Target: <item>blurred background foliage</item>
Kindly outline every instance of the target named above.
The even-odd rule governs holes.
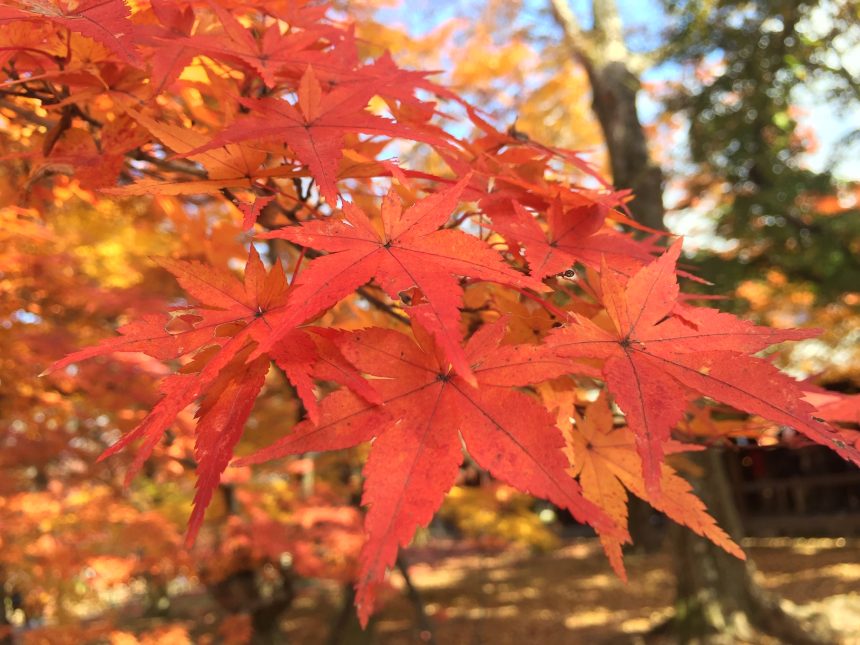
[[[0,620],[30,643],[117,643],[245,642],[260,635],[253,622],[278,615],[309,587],[341,590],[348,609],[350,581],[362,535],[357,496],[362,449],[292,461],[283,469],[231,469],[207,518],[210,529],[192,552],[180,548],[193,488],[191,435],[180,425],[141,477],[123,487],[124,455],[95,465],[97,454],[139,421],[158,395],[153,385],[165,370],[162,363],[132,354],[37,378],[56,357],[110,335],[109,329],[148,311],[176,304],[182,296],[174,281],[149,258],[176,252],[237,271],[247,253],[240,214],[216,200],[187,201],[173,197],[106,199],[93,188],[98,178],[64,176],[61,146],[56,166],[27,158],[51,136],[44,126],[20,120],[5,97],[0,102],[0,360]],[[687,267],[715,286],[688,285],[688,290],[735,295],[715,303],[772,325],[821,327],[822,336],[782,350],[778,359],[797,375],[852,393],[860,387],[860,6],[849,0],[631,0],[617,3],[623,23],[624,49],[608,53],[625,59],[651,156],[663,171],[667,229],[686,235]],[[335,3],[334,15],[352,16],[371,56],[389,48],[402,66],[444,70],[440,77],[518,136],[585,151],[608,176],[613,172],[583,55],[570,49],[551,0],[440,0],[405,3],[367,0]],[[489,550],[512,545],[528,552],[551,551],[572,529],[529,498],[465,470],[423,543],[441,539]],[[267,444],[298,420],[302,410],[288,384],[271,372],[239,452]],[[595,10],[615,3],[596,0],[569,4],[584,30],[596,30]],[[327,315],[342,326],[372,325],[378,312],[333,311]],[[180,97],[201,120],[207,118],[206,104],[189,89]],[[335,606],[331,625],[315,625],[336,635],[352,634]],[[95,61],[103,49],[77,36],[73,45]],[[609,588],[596,571],[592,588]],[[109,115],[112,101],[106,93],[100,103]],[[130,614],[138,617],[133,627],[121,626]],[[494,297],[474,290],[466,298]],[[575,556],[595,560],[591,550]]]

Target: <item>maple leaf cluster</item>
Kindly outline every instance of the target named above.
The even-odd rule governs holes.
[[[332,19],[326,7],[305,1],[236,3],[152,0],[129,7],[120,0],[43,0],[0,5],[7,108],[3,118],[29,121],[40,129],[42,145],[20,152],[31,165],[32,186],[70,176],[82,186],[122,200],[144,195],[175,198],[175,208],[198,209],[204,198],[222,206],[250,237],[243,276],[192,251],[157,261],[181,286],[186,300],[135,318],[119,328],[119,335],[54,362],[53,372],[93,357],[139,351],[173,367],[160,383],[160,398],[139,424],[103,453],[103,458],[135,445],[128,476],[133,478],[185,409],[197,405],[193,450],[198,484],[186,540],[192,543],[267,379],[275,370],[287,378],[304,410],[304,419],[240,465],[373,442],[364,470],[365,535],[358,566],[356,603],[365,624],[373,610],[376,589],[419,527],[428,525],[456,478],[465,454],[495,478],[563,508],[598,532],[614,567],[623,574],[627,489],[739,557],[743,555],[663,457],[694,446],[679,443],[693,403],[705,397],[793,429],[860,465],[857,434],[822,420],[804,387],[755,354],[775,343],[806,338],[815,332],[761,328],[716,310],[696,306],[678,290],[680,240],[666,248],[659,232],[634,238],[626,193],[613,190],[578,153],[546,146],[495,128],[477,109],[424,73],[399,68],[388,53],[374,57],[349,25]]]

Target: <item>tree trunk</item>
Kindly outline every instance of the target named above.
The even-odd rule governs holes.
[[[278,566],[279,578],[273,589],[265,595],[258,579],[258,563],[248,557],[246,563],[230,573],[226,577],[207,584],[208,591],[220,606],[229,614],[247,614],[251,617],[252,633],[249,645],[280,645],[286,642],[280,627],[280,618],[290,608],[295,597],[292,572],[288,567]],[[238,513],[237,499],[233,485],[223,483],[219,485],[228,514]]]
[[[281,568],[281,577],[277,587],[269,596],[263,596],[257,578],[257,571],[253,568],[244,568],[231,573],[226,578],[208,586],[209,593],[228,614],[247,614],[251,617],[252,633],[250,645],[278,645],[286,642],[280,627],[280,618],[291,606],[295,596],[290,571]]]
[[[584,67],[592,88],[592,109],[600,124],[607,148],[615,188],[633,190],[634,198],[630,205],[631,211],[637,221],[656,230],[663,230],[664,207],[662,197],[664,178],[662,170],[650,157],[646,135],[639,118],[636,103],[641,84],[636,70],[642,67],[641,57],[629,51],[625,43],[621,18],[615,0],[592,0],[593,28],[587,32],[583,31],[567,0],[549,0],[552,13],[564,32],[565,40],[573,55]]]
[[[677,585],[676,614],[661,631],[669,627],[680,642],[732,643],[754,640],[762,633],[786,643],[798,644],[835,642],[834,636],[825,620],[802,622],[787,611],[778,597],[760,586],[755,579],[755,567],[752,562],[739,560],[708,541],[679,526],[675,530],[674,548]],[[734,504],[726,473],[723,453],[713,448],[707,451],[686,456],[703,469],[703,477],[690,479],[695,491],[721,526],[737,541],[742,535],[740,520]]]
[[[632,214],[639,222],[657,230],[664,230],[663,171],[650,157],[646,135],[637,113],[636,100],[641,84],[634,70],[643,68],[639,57],[627,49],[620,15],[615,0],[592,0],[593,28],[584,33],[566,0],[549,0],[552,12],[563,32],[572,55],[582,63],[589,77],[593,94],[592,107],[604,134],[616,188],[630,188],[636,193],[630,206]],[[832,635],[827,625],[803,625],[784,611],[778,598],[765,590],[755,581],[753,563],[739,560],[683,527],[677,527],[672,547],[678,578],[676,615],[658,631],[670,630],[683,642],[719,642],[718,633],[731,643],[759,631],[793,644],[832,642]],[[688,457],[702,467],[704,475],[691,483],[721,526],[737,540],[741,537],[741,526],[727,478],[722,454],[711,450]]]
[[[366,628],[362,629],[354,607],[355,595],[354,587],[350,582],[343,586],[341,607],[326,640],[326,645],[370,645],[374,642],[376,618],[372,615]]]
[[[664,177],[661,168],[651,160],[644,131],[639,119],[636,107],[636,101],[641,82],[623,61],[613,60],[606,62],[589,62],[586,67],[593,93],[592,108],[600,123],[608,151],[614,186],[620,189],[631,189],[636,196],[630,205],[631,211],[637,221],[653,229],[663,230],[664,207],[662,199]]]
[[[13,605],[12,598],[7,594],[6,585],[6,578],[4,569],[0,566],[0,645],[14,645],[14,640],[11,621],[6,611]]]

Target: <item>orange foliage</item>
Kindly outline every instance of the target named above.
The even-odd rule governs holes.
[[[0,399],[5,407],[0,436],[0,590],[16,594],[15,628],[31,617],[46,624],[27,633],[31,642],[186,643],[202,637],[245,642],[264,586],[286,591],[293,576],[323,577],[356,584],[360,616],[366,623],[375,606],[374,592],[418,529],[430,521],[458,476],[463,443],[477,466],[510,485],[564,507],[599,530],[617,571],[626,530],[626,489],[742,557],[662,456],[679,449],[671,433],[695,426],[701,394],[796,429],[859,462],[855,435],[817,419],[806,390],[751,353],[806,333],[765,329],[685,302],[678,293],[678,243],[664,254],[656,241],[634,239],[622,207],[629,194],[614,190],[574,148],[596,142],[595,124],[586,117],[584,76],[571,68],[570,83],[551,76],[523,38],[501,49],[483,25],[470,34],[471,54],[458,58],[453,77],[472,100],[395,61],[327,8],[307,1],[47,0],[0,7],[1,61],[7,76],[0,101],[0,225]],[[118,605],[132,607],[179,584],[208,590],[229,616],[208,634],[177,625],[136,636],[125,628],[136,612],[98,621]],[[480,80],[492,76],[512,88],[540,80],[528,101],[519,90],[500,94]],[[287,455],[288,463],[226,472],[235,452],[248,464]],[[573,408],[584,388],[605,390],[583,419]],[[559,377],[557,398],[541,402],[528,388]],[[606,391],[626,415],[626,424],[615,429]],[[560,122],[585,123],[570,139],[555,135]],[[353,502],[363,464],[365,515]],[[446,24],[426,42],[444,43],[458,27]],[[390,30],[379,35],[403,52],[402,36]],[[506,2],[491,2],[493,20],[504,20]],[[723,436],[736,430],[713,424],[708,431]],[[242,586],[256,575],[267,578],[255,587]],[[483,112],[478,96],[494,97]],[[779,391],[765,401],[765,384]]]

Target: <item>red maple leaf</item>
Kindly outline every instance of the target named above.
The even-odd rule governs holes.
[[[603,256],[613,270],[626,274],[632,273],[653,259],[647,246],[604,226],[608,208],[600,203],[565,210],[559,200],[554,200],[546,212],[547,232],[542,230],[536,218],[517,202],[513,202],[513,214],[495,211],[491,214],[494,230],[523,245],[532,275],[537,278],[559,274],[573,267],[575,261],[599,270]]]
[[[419,89],[447,99],[460,100],[453,92],[427,79],[433,72],[403,69],[397,66],[388,50],[368,65],[361,65],[352,32],[347,32],[342,42],[324,58],[318,57],[312,60],[304,61],[300,71],[305,69],[311,63],[323,88],[371,86],[379,96],[416,107],[433,105],[415,97],[415,91]],[[308,58],[306,53],[296,59]]]
[[[366,465],[363,503],[369,506],[365,523],[368,539],[362,551],[356,601],[363,625],[373,610],[375,589],[396,559],[398,545],[407,545],[418,527],[427,525],[455,480],[462,458],[461,437],[471,457],[492,475],[514,487],[567,509],[577,518],[623,541],[627,536],[595,506],[584,500],[577,482],[565,472],[569,466],[563,454],[563,438],[546,409],[533,398],[513,388],[548,378],[535,369],[517,346],[498,347],[504,333],[504,321],[482,327],[466,344],[464,354],[477,379],[478,387],[473,387],[450,369],[441,347],[419,327],[414,328],[418,342],[399,332],[375,328],[345,334],[337,346],[358,369],[377,377],[373,382],[381,395],[383,406],[373,406],[347,390],[339,390],[322,401],[320,423],[303,422],[284,438],[238,464],[256,463],[286,455],[345,448],[375,439]]]
[[[504,263],[500,255],[484,242],[458,230],[439,230],[453,212],[468,181],[467,176],[457,184],[423,199],[404,211],[395,191],[389,192],[382,203],[380,232],[362,210],[350,203],[344,203],[345,218],[309,221],[298,227],[287,227],[261,237],[286,239],[301,245],[331,252],[310,263],[298,278],[294,302],[298,303],[283,324],[287,329],[331,306],[374,277],[393,299],[417,286],[423,297],[407,308],[408,313],[431,333],[461,376],[471,381],[470,370],[460,343],[462,337],[459,327],[463,291],[457,276],[465,276],[544,291],[545,285],[516,271]],[[282,331],[277,328],[271,338],[278,339]]]
[[[603,325],[574,314],[575,323],[552,332],[535,352],[574,359],[588,357],[604,360],[602,372],[608,388],[624,412],[642,458],[645,481],[651,496],[659,494],[663,445],[669,438],[672,427],[683,417],[688,397],[695,392],[795,429],[860,465],[860,450],[848,444],[837,430],[812,418],[816,408],[802,400],[804,393],[798,383],[764,360],[749,355],[778,342],[814,337],[815,330],[781,330],[759,327],[717,310],[678,305],[679,292],[675,267],[681,248],[680,239],[665,254],[636,273],[624,286],[605,265],[601,272],[602,297],[608,318]]]
[[[126,476],[129,480],[136,474],[178,414],[202,395],[195,452],[198,463],[198,489],[187,538],[191,542],[200,526],[205,508],[241,434],[257,394],[261,388],[271,357],[294,385],[311,420],[320,419],[312,378],[336,381],[353,389],[372,402],[379,402],[379,396],[332,345],[328,330],[294,329],[283,336],[283,342],[269,349],[268,354],[247,362],[251,353],[270,334],[272,323],[287,307],[290,294],[280,262],[268,274],[252,245],[243,283],[228,273],[194,262],[163,259],[159,263],[174,275],[182,287],[202,304],[180,308],[170,315],[150,316],[119,329],[121,336],[74,353],[55,363],[49,370],[55,370],[91,357],[118,352],[143,352],[160,359],[177,358],[196,352],[190,362],[185,364],[179,373],[166,377],[161,384],[162,397],[140,424],[102,454],[100,460],[117,453],[137,439],[143,439]]]
[[[298,60],[320,57],[319,51],[306,52],[304,51],[316,44],[325,32],[317,29],[323,24],[309,25],[301,31],[290,31],[282,34],[279,23],[275,22],[263,30],[260,37],[256,38],[253,31],[241,24],[231,12],[219,3],[210,0],[209,5],[220,21],[224,31],[216,35],[198,34],[186,40],[187,45],[214,58],[227,58],[240,61],[254,69],[270,89],[276,85],[276,73],[285,66]],[[299,58],[300,53],[306,54]]]
[[[296,105],[283,100],[270,98],[255,100],[242,98],[239,102],[253,113],[249,116],[241,118],[218,134],[209,144],[186,154],[192,155],[224,145],[252,139],[282,140],[292,149],[299,161],[306,165],[319,186],[322,195],[332,206],[337,201],[336,177],[346,134],[361,133],[401,138],[443,146],[451,145],[435,131],[424,132],[372,114],[365,109],[370,99],[377,91],[373,83],[333,89],[330,93],[324,93],[312,67],[308,66],[299,84]]]
[[[828,390],[806,383],[803,387],[805,400],[816,407],[816,416],[829,421],[860,424],[860,394],[848,395],[840,392]]]
[[[198,53],[197,49],[190,46],[186,39],[191,35],[196,19],[193,7],[189,4],[184,4],[175,0],[150,0],[151,10],[162,25],[147,24],[137,25],[135,35],[139,44],[152,49],[149,59],[151,70],[153,93],[158,94],[175,81]]]
[[[72,31],[96,40],[119,56],[123,61],[135,65],[140,65],[139,57],[128,42],[134,26],[128,19],[130,12],[123,0],[84,0],[77,3],[74,9],[68,9],[71,3],[67,1],[37,0],[25,0],[17,3],[17,7],[0,6],[0,23],[18,20],[42,20],[47,19]]]

